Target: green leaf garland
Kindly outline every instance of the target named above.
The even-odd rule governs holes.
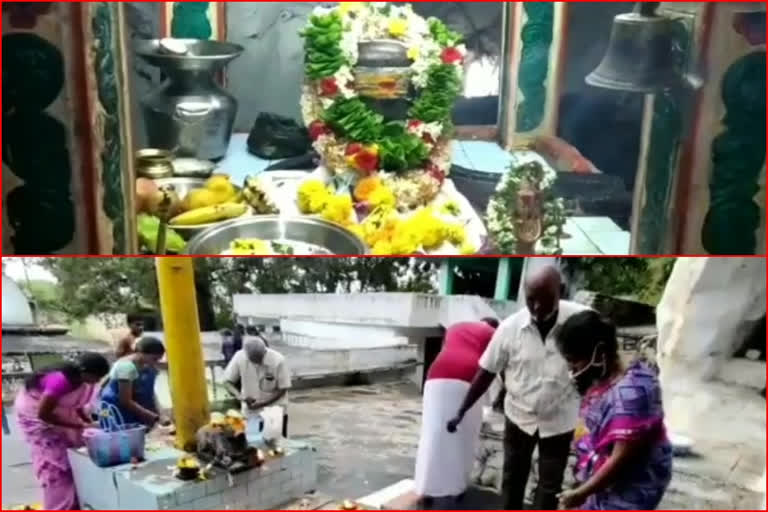
[[[332,76],[343,66],[347,63],[340,48],[340,44],[342,37],[342,20],[335,12],[325,16],[314,15],[310,17],[310,25],[299,34],[305,38],[305,70],[306,76],[313,80],[316,80]]]
[[[399,122],[384,123],[383,117],[371,109],[360,98],[344,98],[340,96],[322,113],[321,120],[329,126],[337,136],[352,142],[378,145],[381,170],[399,173],[423,166],[429,158],[430,150],[421,138],[407,131],[405,123]],[[344,66],[351,66],[340,49],[344,29],[341,16],[335,10],[327,14],[311,15],[308,26],[300,33],[305,40],[305,75],[311,81],[316,83],[324,79],[331,78]],[[427,71],[427,83],[409,109],[409,119],[426,123],[441,123],[443,127],[442,137],[450,137],[453,127],[451,121],[454,103],[461,92],[461,77],[454,64],[433,64]],[[442,49],[450,48],[460,44],[462,37],[436,18],[427,19],[430,34]],[[378,13],[386,15],[388,7],[380,7]]]

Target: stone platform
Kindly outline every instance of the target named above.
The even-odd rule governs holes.
[[[257,510],[272,509],[314,490],[317,479],[317,468],[313,449],[306,443],[284,439],[281,444],[285,452],[284,456],[265,461],[263,466],[230,477],[222,470],[212,470],[207,480],[184,482],[174,477],[172,473],[178,458],[184,453],[173,448],[148,446],[146,461],[136,465],[130,464],[108,468],[97,467],[90,459],[84,449],[70,450],[69,455],[82,508],[86,510]]]

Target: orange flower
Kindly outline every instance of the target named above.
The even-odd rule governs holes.
[[[357,201],[361,202],[368,201],[372,193],[381,186],[381,180],[376,176],[370,176],[359,180],[354,190],[354,196]]]

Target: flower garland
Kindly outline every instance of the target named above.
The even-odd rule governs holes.
[[[461,37],[435,18],[425,19],[415,14],[411,6],[395,6],[385,2],[343,2],[333,8],[316,8],[302,34],[305,40],[305,83],[301,100],[302,113],[315,149],[323,157],[325,166],[337,176],[351,175],[350,183],[371,176],[379,176],[395,197],[397,209],[407,210],[428,204],[439,192],[451,166],[452,107],[461,90],[466,49],[460,43]],[[387,122],[361,100],[355,88],[354,69],[358,60],[358,43],[382,39],[396,40],[405,46],[410,62],[409,79],[416,92],[406,122]]]
[[[561,254],[560,240],[565,222],[564,203],[563,198],[557,198],[552,195],[552,187],[556,178],[556,172],[536,161],[523,164],[512,164],[499,183],[488,205],[486,215],[487,228],[498,252],[504,254],[516,254],[518,241],[515,226],[515,215],[521,190],[525,188],[534,192],[541,200],[541,213],[542,231],[540,241],[544,254]]]

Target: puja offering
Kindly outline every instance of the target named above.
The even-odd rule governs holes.
[[[472,215],[441,194],[451,165],[452,111],[454,103],[461,91],[465,50],[460,36],[435,18],[425,19],[415,13],[410,5],[401,6],[345,1],[334,8],[317,8],[302,34],[305,41],[305,81],[302,98],[302,113],[315,149],[322,156],[322,169],[312,178],[305,181],[296,193],[300,213],[318,216],[346,227],[360,236],[376,255],[425,253],[472,254],[480,248],[482,227],[469,236],[468,229]]]
[[[333,8],[316,7],[302,32],[305,56],[301,114],[321,163],[313,172],[276,171],[246,177],[241,185],[222,172],[197,165],[201,157],[176,159],[179,168],[172,178],[137,181],[137,210],[142,216],[142,244],[152,250],[161,224],[155,217],[168,224],[167,247],[198,255],[410,255],[414,254],[451,255],[478,253],[485,243],[486,229],[474,209],[448,178],[452,160],[453,106],[463,87],[465,49],[460,36],[437,19],[418,16],[409,5],[344,2]],[[169,58],[201,59],[207,47],[198,42],[165,40],[150,44],[141,55],[155,63],[170,63]],[[208,178],[185,177],[208,172]],[[156,58],[160,50],[166,57]]]
[[[224,223],[214,228],[206,230],[190,240],[185,249],[185,254],[196,255],[253,255],[264,256],[284,254],[309,255],[315,254],[328,255],[352,255],[367,254],[368,250],[364,242],[350,230],[340,225],[320,219],[307,216],[252,216]]]
[[[264,461],[264,457],[257,448],[248,445],[245,433],[245,419],[239,411],[231,410],[224,414],[212,412],[209,423],[200,428],[197,433],[197,454],[200,459],[215,466],[234,473],[261,465]]]

